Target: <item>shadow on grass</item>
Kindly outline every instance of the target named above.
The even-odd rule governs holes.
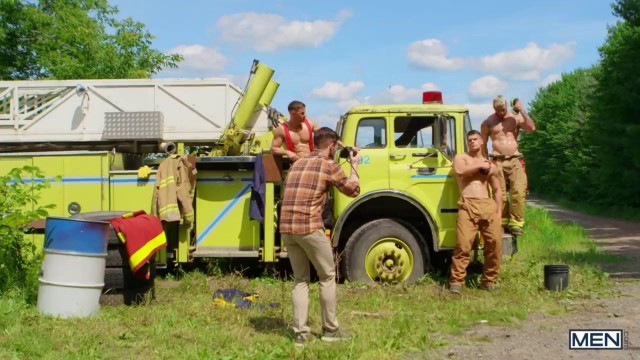
[[[555,253],[553,257],[556,257],[565,263],[570,264],[584,264],[586,263],[591,264],[614,263],[618,263],[627,262],[628,259],[618,256],[609,254],[605,254],[600,252],[595,249],[590,249],[586,251],[576,252],[577,251],[568,252],[561,252]]]
[[[263,277],[270,277],[281,280],[291,280],[294,276],[288,259],[280,259],[280,262],[269,264],[262,263],[255,259],[233,258],[196,258],[195,262],[182,264],[170,270],[165,269],[159,270],[159,274],[162,278],[180,280],[188,273],[193,271],[197,271],[211,277],[224,277],[230,275],[238,276],[247,279],[251,279]]]
[[[553,258],[558,260],[558,263],[576,266],[592,265],[602,271],[606,272],[610,278],[617,279],[640,279],[640,270],[636,262],[631,259],[624,256],[624,252],[617,254],[606,254],[593,249],[580,252],[559,252],[554,254]],[[549,264],[553,263],[550,260]]]
[[[249,322],[254,329],[259,332],[269,334],[275,334],[285,336],[289,335],[287,328],[287,326],[281,317],[273,316],[260,316],[249,318]]]

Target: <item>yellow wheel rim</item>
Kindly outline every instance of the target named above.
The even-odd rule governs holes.
[[[365,258],[365,266],[367,274],[373,281],[384,283],[392,283],[406,281],[410,276],[414,266],[414,259],[412,251],[406,243],[396,238],[384,238],[375,242],[368,251]]]

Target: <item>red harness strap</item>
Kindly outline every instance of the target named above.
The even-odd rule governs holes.
[[[292,152],[294,151],[294,148],[290,133],[288,126],[286,123],[284,123],[282,124],[285,134],[285,139],[288,150]]]
[[[289,128],[287,124],[288,123],[282,123],[285,133],[285,139],[287,146],[288,150],[294,152],[294,147]],[[305,117],[304,122],[304,123],[307,127],[309,134],[309,146],[310,152],[314,152],[313,132],[312,127],[308,120]]]

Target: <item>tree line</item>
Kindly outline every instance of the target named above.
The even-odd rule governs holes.
[[[110,5],[107,0],[0,0],[0,80],[73,79],[90,79],[147,78],[165,68],[175,68],[182,57],[177,54],[166,54],[152,47],[153,36],[146,30],[145,25],[130,18],[118,19],[118,8]]]
[[[617,0],[612,4],[613,14],[618,17],[617,23],[609,27],[606,42],[599,48],[600,62],[594,66],[564,74],[560,80],[540,89],[531,104],[531,113],[536,120],[537,132],[523,133],[521,139],[521,150],[525,154],[530,188],[533,192],[552,199],[562,199],[609,209],[631,209],[640,210],[640,61],[640,0]]]
[[[145,25],[130,18],[118,19],[118,8],[109,5],[107,0],[0,0],[0,80],[77,79],[147,78],[167,67],[174,68],[182,58],[179,54],[166,54],[152,47],[153,36],[145,30]],[[42,254],[25,234],[32,220],[46,217],[52,205],[29,206],[38,202],[40,191],[48,186],[48,182],[38,168],[34,167],[15,168],[8,174],[0,174],[0,296],[13,295],[22,297],[28,302],[35,303]],[[26,176],[37,178],[41,181],[33,183],[21,180]]]

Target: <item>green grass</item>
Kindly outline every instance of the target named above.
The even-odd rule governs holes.
[[[252,278],[226,273],[218,268],[209,269],[210,277],[198,271],[184,274],[175,287],[163,286],[157,288],[157,299],[147,306],[127,307],[103,307],[101,315],[96,318],[64,320],[40,316],[35,308],[11,297],[0,298],[0,359],[276,359],[291,358],[314,359],[395,359],[407,354],[421,353],[456,341],[456,335],[484,319],[493,325],[514,324],[532,312],[563,313],[567,311],[563,299],[586,300],[613,294],[606,275],[595,268],[594,263],[620,260],[597,252],[592,243],[576,225],[556,225],[542,209],[527,209],[527,235],[519,239],[519,253],[511,260],[503,262],[499,290],[493,294],[473,288],[478,275],[470,276],[469,287],[459,296],[452,296],[445,291],[446,278],[436,274],[425,277],[412,286],[369,286],[358,283],[340,284],[338,309],[340,324],[356,335],[355,340],[341,343],[324,343],[317,339],[302,350],[295,349],[288,327],[291,321],[290,281],[282,281],[271,275]],[[268,310],[224,308],[213,306],[211,296],[216,289],[230,287],[260,294],[260,302],[278,302],[281,308]],[[543,289],[543,264],[566,263],[571,265],[570,290],[560,293],[551,293]],[[312,284],[310,311],[310,325],[317,334],[321,329],[317,284]]]

